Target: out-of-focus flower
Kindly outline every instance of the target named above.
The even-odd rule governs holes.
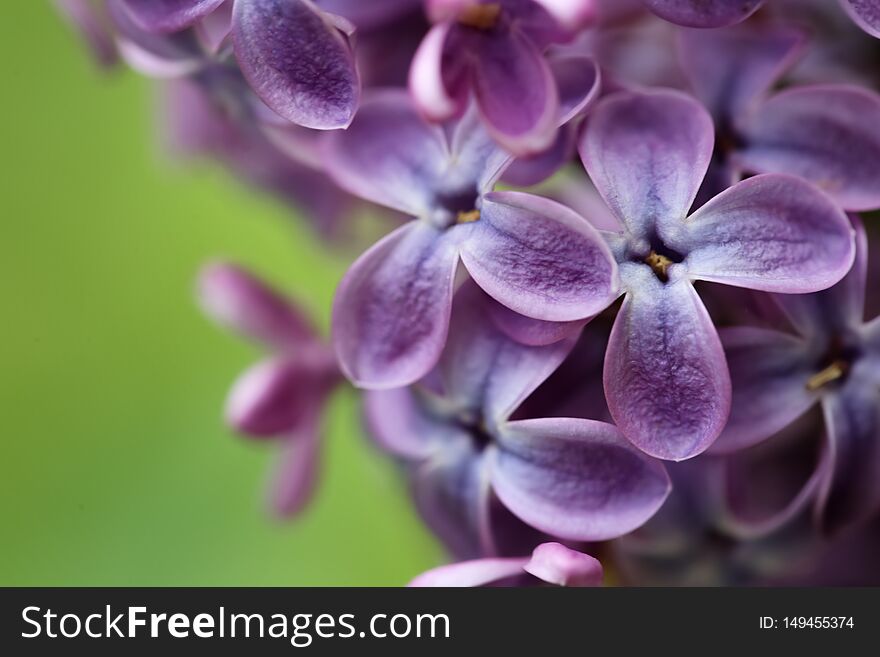
[[[297,514],[310,499],[316,483],[320,447],[321,417],[329,397],[342,380],[330,349],[317,335],[296,306],[250,274],[235,266],[221,263],[206,267],[199,278],[199,296],[203,309],[218,322],[257,342],[269,350],[270,355],[242,374],[231,390],[226,407],[226,421],[238,431],[252,437],[278,439],[283,445],[283,453],[271,483],[270,502],[275,513],[286,516]]]
[[[639,94],[621,93],[606,98],[593,110],[581,143],[581,156],[595,186],[624,228],[622,232],[606,234],[618,263],[625,299],[612,331],[605,362],[604,381],[609,410],[623,433],[645,452],[663,459],[682,460],[697,455],[713,443],[725,425],[730,405],[730,377],[717,333],[691,282],[698,279],[766,291],[800,293],[824,289],[843,278],[854,258],[853,231],[845,215],[828,197],[800,179],[788,175],[768,174],[748,179],[721,193],[688,218],[687,214],[709,164],[713,148],[713,127],[709,114],[691,98],[670,90]]]
[[[553,541],[536,546],[530,557],[516,558],[487,558],[461,562],[436,568],[421,574],[409,583],[409,587],[453,587],[554,585],[558,586],[593,587],[601,585],[603,574],[601,563],[592,556],[571,549]]]
[[[822,406],[826,433],[824,470],[817,502],[817,512],[824,527],[832,531],[863,521],[880,511],[880,317],[864,324],[864,306],[867,259],[867,241],[858,221],[858,252],[856,263],[848,276],[830,290],[810,295],[775,295],[775,299],[789,319],[797,335],[770,329],[743,327],[723,330],[722,336],[733,379],[733,406],[729,422],[714,450],[724,453],[757,444],[796,419],[817,403]]]
[[[59,11],[80,33],[85,40],[96,60],[102,67],[111,67],[118,62],[119,56],[113,36],[113,30],[109,17],[103,7],[103,0],[52,0]]]
[[[559,91],[543,52],[548,45],[571,40],[594,16],[594,0],[427,0],[428,14],[435,25],[425,38],[412,63],[409,86],[421,112],[432,121],[442,122],[463,114],[472,95],[490,135],[515,155],[527,155],[546,150],[553,142],[558,124]]]
[[[404,460],[412,474],[416,503],[428,523],[456,553],[486,556],[512,552],[495,526],[490,504],[494,496],[517,518],[546,535],[574,541],[603,540],[621,535],[644,523],[658,509],[670,490],[663,466],[631,446],[611,424],[584,419],[556,418],[509,420],[512,413],[563,361],[574,345],[574,337],[545,346],[527,346],[510,340],[487,318],[485,305],[492,302],[472,283],[459,290],[449,340],[438,368],[438,382],[432,379],[417,387],[366,393],[368,424],[379,445]]]
[[[473,111],[448,131],[424,123],[403,92],[388,90],[365,102],[351,129],[327,136],[327,168],[341,187],[358,196],[398,210],[415,218],[364,253],[351,267],[337,290],[333,319],[334,341],[343,371],[359,387],[391,388],[409,384],[425,376],[437,361],[445,343],[459,262],[463,263],[473,280],[495,299],[519,313],[542,320],[563,321],[586,319],[605,307],[616,294],[617,274],[610,252],[597,232],[585,220],[558,203],[527,194],[511,192],[489,192],[511,159],[490,140]],[[591,83],[582,96],[589,99],[593,88]]]
[[[790,173],[802,177],[825,191],[845,209],[859,211],[880,207],[880,96],[862,87],[849,84],[827,84],[798,86],[770,94],[770,89],[797,60],[804,44],[804,36],[796,29],[745,25],[721,30],[683,30],[680,34],[682,66],[695,93],[712,114],[716,127],[716,145],[713,161],[698,203],[720,192],[738,179],[743,171],[751,173]]]
[[[745,20],[761,7],[765,0],[642,0],[647,7],[661,18],[680,25],[698,28],[716,28],[734,24]]]

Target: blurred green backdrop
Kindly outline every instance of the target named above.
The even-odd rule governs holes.
[[[219,167],[182,168],[166,159],[155,136],[151,83],[130,72],[99,73],[76,36],[55,14],[49,1],[3,2],[2,77],[2,209],[0,213],[0,365],[0,465],[0,585],[398,585],[443,558],[409,506],[393,467],[370,448],[359,430],[356,397],[349,391],[336,396],[328,419],[324,483],[307,515],[292,523],[274,522],[263,509],[262,488],[273,449],[237,439],[221,425],[221,406],[229,384],[258,354],[253,348],[203,320],[193,301],[193,279],[201,263],[213,257],[229,258],[249,266],[302,299],[325,327],[333,289],[345,267],[344,257],[328,255],[284,207],[232,181]]]

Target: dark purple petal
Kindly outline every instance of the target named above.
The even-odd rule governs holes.
[[[321,440],[319,425],[320,412],[313,412],[310,420],[305,422],[298,430],[285,441],[281,454],[272,474],[269,490],[269,504],[271,509],[277,516],[288,518],[299,514],[313,498],[318,481]]]
[[[342,16],[354,23],[360,29],[373,29],[397,20],[409,13],[417,11],[421,8],[422,0],[371,0],[367,3],[363,0],[315,0],[315,4],[319,6],[324,11]]]
[[[688,254],[685,263],[689,277],[754,289],[787,293],[805,293],[825,289],[838,282],[852,266],[854,255],[854,232],[847,217],[832,200],[801,179],[781,174],[767,174],[744,180],[711,200],[685,221],[661,226],[661,236],[669,247]]]
[[[723,350],[714,326],[692,285],[683,279],[663,284],[647,266],[634,265],[637,270],[613,327],[605,359],[604,382],[609,411],[625,436],[644,452],[656,457],[676,461],[693,457],[708,448],[720,434],[730,412],[731,385]]]
[[[841,4],[854,21],[866,32],[875,37],[880,38],[880,2],[877,0],[840,0]]]
[[[769,89],[794,62],[801,51],[805,36],[799,31],[788,27],[758,28],[747,25],[719,30],[688,29],[679,31],[681,64],[696,95],[710,111],[715,119],[728,127],[747,109],[749,104]]]
[[[702,28],[716,28],[734,24],[745,20],[761,6],[764,0],[643,0],[644,4],[657,15],[671,22],[684,26]]]
[[[657,223],[674,222],[685,217],[695,197],[709,164],[713,148],[713,127],[711,117],[695,100],[678,92],[658,91],[638,94],[622,93],[610,96],[599,102],[590,117],[580,144],[580,153],[586,168],[598,191],[615,214],[635,237],[646,237]]]
[[[487,34],[475,34],[469,42],[474,57],[472,73],[474,94],[482,116],[489,131],[496,140],[513,154],[525,155],[543,151],[551,145],[555,137],[559,103],[559,98],[552,72],[542,54],[529,39],[518,31],[512,30]]]
[[[467,88],[463,83],[463,75],[450,75],[449,68],[454,71],[465,66],[463,60],[456,58],[455,48],[449,45],[450,31],[454,29],[454,25],[450,23],[443,23],[433,27],[425,37],[414,55],[409,74],[408,86],[414,100],[421,113],[427,118],[435,122],[445,121],[461,113],[467,103]]]
[[[823,405],[828,441],[829,470],[821,488],[819,514],[822,525],[830,534],[864,521],[880,510],[880,393],[875,381],[857,365],[840,389],[824,396]],[[863,363],[864,369],[870,368],[870,363]]]
[[[121,4],[140,28],[146,31],[156,33],[167,33],[176,32],[192,26],[217,8],[227,0],[110,0]]]
[[[670,482],[662,465],[633,448],[613,425],[589,420],[555,418],[512,422],[505,425],[498,437],[497,449],[490,458],[491,482],[498,497],[511,511],[525,522],[554,536],[574,540],[606,540],[626,533],[641,525],[658,510],[669,493]]]
[[[199,299],[203,309],[218,322],[249,338],[279,350],[305,349],[316,342],[317,336],[307,317],[286,298],[246,271],[234,265],[223,263],[217,263],[205,267],[199,276],[198,287]]]
[[[333,129],[347,127],[353,118],[359,101],[360,86],[348,38],[308,0],[235,0],[233,18],[233,35],[236,57],[245,76],[254,90],[269,107],[291,122],[315,129]]]
[[[489,430],[505,420],[528,395],[544,381],[563,361],[573,346],[576,336],[545,346],[528,346],[513,341],[498,329],[488,315],[486,307],[487,300],[479,289],[471,283],[462,287],[457,296],[449,337],[440,365],[447,397],[458,407],[480,413]]]
[[[824,190],[847,210],[868,210],[880,207],[880,95],[853,85],[817,85],[793,88],[775,95],[758,106],[741,125],[741,132],[746,145],[736,153],[735,160],[745,170],[758,173],[790,173],[804,178]]]
[[[540,346],[552,344],[575,334],[585,325],[586,321],[559,322],[550,322],[538,320],[521,315],[498,303],[493,303],[488,305],[490,316],[495,325],[510,338],[525,345]]]
[[[364,101],[355,120],[347,130],[334,132],[326,137],[326,167],[328,172],[342,188],[357,196],[411,215],[425,217],[431,210],[437,183],[449,162],[449,154],[442,130],[425,124],[401,90],[388,90],[375,93]]]
[[[592,556],[573,550],[556,542],[540,544],[533,552],[531,559],[522,567],[526,572],[550,584],[561,586],[588,587],[600,586],[603,578],[603,570],[600,562]]]
[[[379,389],[393,388],[411,384],[427,374],[437,361],[446,341],[455,275],[459,259],[458,248],[451,230],[443,233],[424,221],[412,221],[392,233],[364,253],[351,267],[340,284],[335,297],[333,316],[333,340],[342,370],[359,387]]]
[[[479,587],[520,575],[528,559],[524,558],[486,558],[466,561],[438,567],[423,573],[412,580],[407,586],[411,587]]]
[[[610,251],[598,232],[585,220],[569,209],[551,200],[519,192],[496,192],[485,196],[482,203],[480,219],[469,226],[470,231],[462,244],[462,260],[476,283],[498,301],[517,312],[533,318],[550,321],[573,321],[591,317],[607,307],[620,292],[616,267]]]
[[[808,390],[807,383],[814,373],[814,357],[808,344],[802,340],[771,329],[741,327],[720,330],[732,381],[732,402],[730,416],[722,434],[712,447],[713,453],[728,453],[754,445],[774,435],[807,411],[817,400],[816,394]]]

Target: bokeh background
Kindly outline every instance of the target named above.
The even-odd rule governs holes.
[[[439,548],[419,524],[392,465],[378,455],[360,432],[356,397],[347,390],[335,396],[326,424],[325,477],[314,504],[296,522],[273,521],[263,506],[262,488],[274,449],[235,438],[221,423],[221,407],[230,382],[259,355],[253,347],[215,328],[197,310],[193,293],[195,272],[207,259],[223,257],[245,264],[305,302],[325,331],[333,290],[345,267],[346,257],[327,253],[289,209],[237,183],[216,165],[181,166],[163,151],[153,117],[157,105],[153,85],[131,72],[100,73],[73,31],[56,16],[49,0],[2,3],[0,138],[0,369],[0,585],[399,585],[443,559]]]

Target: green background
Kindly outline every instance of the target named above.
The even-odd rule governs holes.
[[[193,280],[202,262],[220,256],[249,266],[306,303],[324,329],[334,287],[348,258],[328,253],[285,207],[237,183],[217,166],[182,167],[163,154],[154,121],[155,93],[151,83],[130,72],[98,72],[76,34],[59,19],[47,1],[2,2],[2,97],[0,126],[3,160],[0,176],[0,368],[0,585],[398,585],[442,559],[440,550],[417,521],[393,466],[372,449],[361,432],[356,397],[349,389],[336,395],[326,421],[325,477],[314,505],[296,522],[275,522],[264,509],[262,490],[274,449],[235,438],[220,422],[223,398],[236,375],[259,356],[259,351],[215,327],[200,315],[193,300]]]

